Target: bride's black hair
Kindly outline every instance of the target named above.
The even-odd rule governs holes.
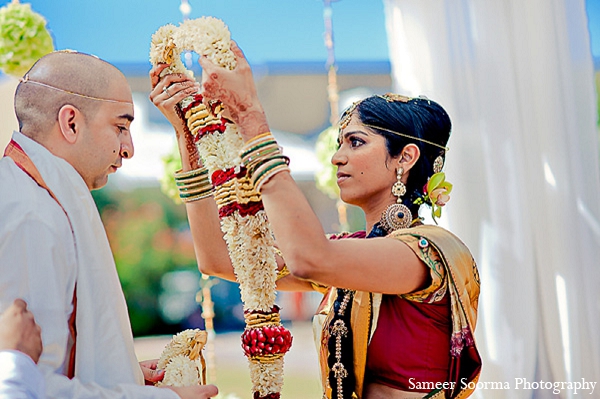
[[[423,97],[397,100],[392,97],[374,95],[367,98],[347,110],[345,114],[355,110],[361,122],[385,138],[388,152],[391,157],[397,157],[408,143],[418,145],[421,154],[418,160],[410,170],[406,185],[407,193],[403,198],[403,202],[411,211],[414,216],[418,214],[419,205],[412,204],[414,200],[423,194],[423,187],[434,172],[433,163],[439,155],[445,160],[446,146],[450,136],[451,128],[451,121],[446,111],[436,102]]]

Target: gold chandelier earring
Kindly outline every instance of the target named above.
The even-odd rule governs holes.
[[[397,180],[392,187],[392,194],[397,197],[396,203],[388,206],[382,215],[380,223],[383,228],[388,232],[394,231],[403,228],[409,227],[412,221],[412,214],[409,208],[402,203],[402,196],[406,194],[406,187],[401,180],[404,172],[403,168],[399,167],[397,171]]]

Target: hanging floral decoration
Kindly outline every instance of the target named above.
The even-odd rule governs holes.
[[[163,174],[159,179],[161,191],[168,197],[172,199],[177,204],[181,204],[182,202],[175,182],[173,177],[176,172],[182,168],[181,158],[180,157],[178,148],[175,142],[170,152],[164,155],[161,159],[163,163]]]
[[[208,169],[221,221],[221,226],[240,288],[247,328],[242,335],[242,346],[248,358],[254,399],[279,399],[283,381],[283,355],[291,347],[292,335],[280,324],[279,309],[275,304],[277,268],[273,237],[259,193],[253,188],[239,155],[244,143],[235,125],[222,117],[223,107],[219,101],[212,101],[207,108],[200,93],[181,100],[178,106],[193,137],[204,165]],[[170,66],[163,71],[161,77],[171,73],[188,73],[180,58],[181,51],[187,50],[194,51],[222,67],[232,69],[236,68],[236,59],[230,48],[230,32],[221,20],[211,17],[203,17],[183,22],[178,28],[171,24],[160,27],[152,37],[150,56],[152,64],[166,63]]]
[[[315,173],[316,184],[318,189],[333,199],[339,199],[339,188],[337,184],[337,168],[331,161],[332,156],[337,150],[339,146],[338,141],[339,128],[336,126],[331,126],[319,133],[315,146],[316,155],[319,162],[322,166],[320,170]]]
[[[207,341],[207,332],[199,329],[188,329],[174,336],[164,349],[159,359],[157,368],[165,371],[164,377],[162,381],[156,384],[158,386],[170,386],[179,387],[206,384],[206,363],[202,351]]]
[[[13,0],[12,2],[0,8],[0,69],[7,74],[17,77],[23,76],[33,65],[38,59],[54,50],[53,40],[46,26],[46,21],[43,16],[33,11],[30,4],[22,4],[17,0]]]

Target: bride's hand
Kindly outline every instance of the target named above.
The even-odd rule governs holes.
[[[236,124],[241,135],[246,141],[255,136],[269,131],[269,129],[264,111],[258,97],[251,69],[244,55],[234,41],[231,41],[231,48],[237,59],[237,67],[232,71],[214,64],[205,57],[200,57],[199,62],[203,69],[202,80],[203,94],[205,102],[213,100],[220,100],[226,108],[225,117],[229,118]]]
[[[200,89],[200,85],[195,80],[184,74],[179,73],[167,75],[160,79],[160,74],[164,69],[168,67],[168,64],[159,64],[151,69],[150,74],[151,85],[153,89],[149,97],[152,102],[161,112],[175,128],[177,131],[181,131],[184,124],[184,122],[179,116],[176,110],[176,104],[188,96],[198,93]]]

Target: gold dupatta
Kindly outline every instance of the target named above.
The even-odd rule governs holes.
[[[396,231],[387,236],[401,240],[405,237],[421,237],[427,239],[437,250],[446,273],[450,297],[452,318],[451,353],[451,362],[449,380],[456,382],[455,391],[445,391],[432,392],[426,397],[435,398],[451,397],[462,399],[471,395],[474,390],[467,387],[476,385],[481,369],[481,358],[476,348],[473,333],[476,323],[480,281],[476,265],[467,247],[453,234],[437,226],[421,226]],[[355,386],[355,391],[352,397],[360,399],[363,391],[366,366],[368,344],[376,327],[381,294],[359,291],[354,294],[351,316],[351,323],[353,334]],[[324,398],[331,398],[331,389],[328,385],[329,368],[327,362],[328,353],[327,346],[329,335],[327,328],[333,315],[332,309],[335,298],[336,288],[330,286],[313,320],[316,343],[319,349],[319,358]]]

